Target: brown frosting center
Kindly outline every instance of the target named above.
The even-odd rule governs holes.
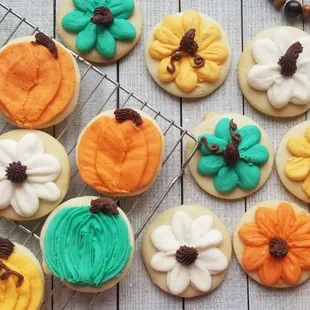
[[[13,162],[9,164],[9,167],[6,167],[6,176],[9,181],[11,181],[11,183],[15,183],[20,184],[26,181],[28,177],[26,173],[27,166],[22,165],[20,161],[17,162]]]
[[[114,20],[114,18],[109,8],[104,6],[99,6],[101,7],[97,7],[94,11],[94,15],[91,19],[91,21],[95,24],[99,24],[104,25],[112,23]]]
[[[0,279],[3,280],[7,280],[11,275],[15,275],[18,279],[17,283],[16,281],[16,286],[17,288],[20,287],[23,282],[24,278],[23,275],[17,272],[12,270],[8,267],[2,262],[0,260],[0,271],[1,273],[2,269],[6,270],[1,274],[0,275]]]
[[[114,111],[115,118],[117,122],[122,123],[128,120],[130,120],[134,122],[137,126],[141,126],[143,123],[143,121],[139,113],[136,111],[132,109],[128,108],[119,108]]]
[[[279,237],[275,237],[275,238],[270,239],[269,244],[269,254],[275,258],[281,258],[285,257],[288,253],[289,248],[287,243],[284,239]]]
[[[194,263],[199,255],[197,249],[193,247],[189,247],[184,245],[185,246],[180,246],[176,253],[176,260],[180,263],[186,266],[188,266]]]
[[[100,198],[93,200],[91,200],[91,205],[90,209],[89,209],[91,213],[95,213],[102,212],[108,214],[114,215],[118,215],[119,213],[116,203],[111,199],[110,198],[100,197]]]
[[[35,39],[37,40],[30,42],[33,44],[38,44],[42,45],[48,49],[55,59],[59,58],[58,57],[58,51],[57,47],[55,43],[50,37],[45,34],[41,32],[39,32],[35,34]]]
[[[0,237],[0,258],[4,259],[8,259],[11,254],[13,253],[15,245],[8,239]]]

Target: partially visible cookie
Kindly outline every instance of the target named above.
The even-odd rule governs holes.
[[[10,309],[15,310],[39,310],[44,298],[44,275],[40,263],[32,252],[25,247],[17,243],[13,243],[8,239],[0,238],[0,308],[4,310]]]
[[[225,80],[229,73],[231,62],[231,52],[227,36],[221,26],[208,16],[204,14],[193,11],[189,11],[172,15],[167,15],[160,24],[156,26],[150,35],[146,45],[145,52],[146,63],[149,71],[154,80],[164,89],[175,96],[193,98],[202,97],[206,96],[218,88]]]
[[[107,63],[115,61],[123,57],[131,51],[139,40],[142,30],[142,18],[139,4],[133,0],[111,0],[107,1],[87,0],[82,1],[78,0],[62,0],[60,4],[57,16],[57,26],[60,37],[66,46],[87,60],[98,63]]]
[[[256,109],[265,114],[277,117],[288,117],[302,114],[310,108],[310,78],[309,74],[310,62],[310,35],[302,30],[291,27],[274,27],[266,30],[258,34],[245,48],[240,58],[238,69],[240,87],[244,95],[250,104]]]
[[[251,208],[243,215],[235,229],[233,241],[234,249],[239,263],[251,278],[260,283],[267,286],[281,288],[285,288],[295,286],[300,284],[307,280],[310,276],[310,259],[309,250],[310,216],[307,211],[292,203],[274,200],[263,202]]]
[[[199,148],[189,163],[189,168],[192,175],[200,187],[208,193],[214,196],[226,199],[237,199],[247,196],[256,191],[265,183],[271,172],[273,164],[273,151],[271,141],[264,129],[263,129],[251,119],[243,115],[235,114],[220,114],[212,113],[206,115],[202,123],[193,129],[193,134],[199,139]],[[195,143],[191,138],[187,145],[187,156],[189,157],[195,147]]]
[[[277,171],[281,181],[286,188],[290,192],[298,198],[310,204],[310,121],[306,121],[299,124],[289,130],[283,138],[278,147],[276,158],[276,163]]]
[[[193,297],[205,294],[210,292],[220,285],[224,279],[231,259],[232,246],[229,234],[223,222],[213,213],[209,210],[198,205],[185,205],[169,209],[160,214],[150,225],[146,231],[142,243],[142,255],[144,263],[153,282],[163,290],[171,294],[181,297]]]

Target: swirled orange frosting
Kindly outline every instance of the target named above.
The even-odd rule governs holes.
[[[30,42],[22,42],[14,44],[8,46],[0,52],[0,111],[5,117],[14,122],[19,126],[29,128],[44,126],[62,112],[66,108],[74,93],[76,82],[76,77],[73,59],[69,53],[57,43],[58,53],[58,57],[56,60],[48,49],[42,45],[34,44]]]
[[[78,150],[78,160],[77,162],[81,177],[85,182],[94,188],[102,192],[115,194],[120,193],[129,193],[143,188],[151,183],[157,172],[158,167],[161,163],[162,145],[162,135],[152,121],[142,116],[142,125],[137,125],[131,120],[127,120],[122,123],[117,122],[114,118],[103,116],[91,124],[86,130],[81,138]]]

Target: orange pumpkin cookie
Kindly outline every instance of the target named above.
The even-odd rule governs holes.
[[[117,109],[117,110],[106,111],[95,118],[89,123],[79,137],[76,157],[78,169],[83,180],[89,185],[100,192],[112,196],[131,196],[139,194],[148,189],[153,183],[160,172],[161,168],[162,158],[164,151],[164,140],[160,129],[154,120],[146,114],[141,111],[138,112],[132,109]]]
[[[238,260],[243,269],[255,280],[260,283],[267,286],[283,288],[299,285],[310,277],[310,216],[308,212],[293,203],[278,201],[267,201],[257,205],[246,212],[238,224],[234,233],[234,249]]]
[[[11,42],[0,50],[0,114],[8,121],[13,124],[23,128],[45,128],[57,124],[66,118],[72,111],[77,104],[80,86],[80,73],[76,62],[68,50],[58,43],[55,42],[43,33],[38,33],[33,37],[23,37]]]

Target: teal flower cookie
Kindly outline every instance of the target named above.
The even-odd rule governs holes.
[[[79,52],[83,53],[87,53],[95,49],[97,50],[99,54],[106,58],[112,58],[115,54],[117,41],[122,41],[129,42],[134,40],[137,36],[136,29],[128,19],[131,17],[135,9],[135,5],[134,0],[73,0],[75,9],[64,16],[62,20],[62,27],[69,32],[77,33],[76,42],[76,47]]]
[[[259,168],[269,160],[269,152],[267,148],[260,143],[261,137],[261,131],[256,125],[248,125],[238,129],[236,124],[231,120],[227,118],[223,118],[217,124],[213,135],[205,134],[199,136],[199,150],[202,156],[199,160],[197,168],[199,174],[213,177],[213,183],[216,190],[221,193],[231,193],[235,188],[239,187],[243,190],[250,191],[256,188],[260,181],[261,173]]]

